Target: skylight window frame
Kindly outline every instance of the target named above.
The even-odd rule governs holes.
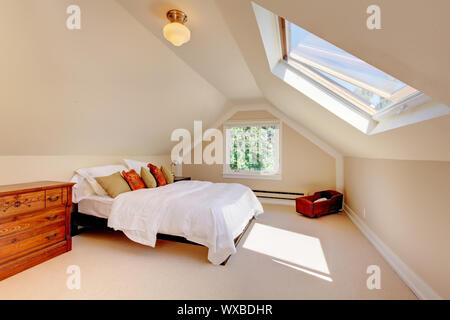
[[[419,91],[406,92],[390,105],[385,105],[372,115],[329,88],[288,63],[284,60],[281,43],[283,39],[283,33],[280,33],[280,16],[271,11],[252,2],[253,9],[266,56],[269,69],[273,76],[310,99],[317,104],[366,135],[373,135],[450,114],[450,108]],[[327,77],[335,81],[342,85],[341,81],[332,76]],[[323,71],[314,70],[323,75]],[[352,88],[348,89],[353,92]]]
[[[374,115],[379,111],[374,108],[363,101],[353,93],[335,82],[331,79],[327,79],[308,66],[296,61],[289,61],[285,60],[285,62],[320,85],[333,94],[345,100],[345,101],[358,108],[358,110],[362,111],[370,115]]]
[[[407,85],[403,88],[399,89],[390,96],[384,92],[362,82],[344,75],[304,58],[302,59],[296,59],[290,56],[289,52],[290,30],[288,26],[289,22],[282,17],[278,16],[278,25],[281,49],[281,56],[282,60],[334,94],[341,97],[351,105],[356,107],[360,110],[369,115],[374,116],[380,113],[385,113],[385,109],[391,109],[412,99],[423,94],[419,91]],[[349,83],[352,85],[362,88],[391,101],[392,103],[384,108],[378,109],[367,103],[348,89],[337,83],[331,79],[319,74],[313,68],[317,69]]]

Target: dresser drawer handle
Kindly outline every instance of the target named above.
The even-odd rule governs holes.
[[[48,220],[52,220],[56,219],[59,215],[57,214],[52,215],[45,218]]]
[[[55,237],[55,235],[56,237],[58,233],[53,233],[55,234],[52,234],[48,236],[45,237],[49,240]]]
[[[52,201],[57,201],[60,197],[58,194],[57,196],[53,196],[48,198],[48,200],[54,202]]]

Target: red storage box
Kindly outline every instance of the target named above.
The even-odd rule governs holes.
[[[300,213],[309,217],[320,217],[320,216],[332,213],[336,213],[342,210],[343,202],[343,194],[339,192],[332,190],[327,190],[314,193],[315,194],[311,196],[307,196],[296,198],[296,211]],[[313,202],[321,198],[327,198],[327,200],[317,202]]]

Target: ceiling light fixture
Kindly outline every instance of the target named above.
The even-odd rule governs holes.
[[[180,46],[189,41],[190,39],[190,31],[184,24],[187,20],[187,15],[183,12],[177,9],[173,9],[168,11],[166,15],[170,22],[170,23],[166,25],[163,29],[163,34],[165,38],[175,46]]]

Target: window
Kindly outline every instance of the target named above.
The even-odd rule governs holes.
[[[279,22],[283,60],[307,76],[372,116],[379,111],[417,95],[421,93],[395,78],[370,65],[354,56],[292,23],[280,17]]]
[[[355,128],[368,135],[376,134],[415,123],[450,114],[450,108],[380,70],[296,25],[278,16],[274,13],[252,2],[253,8],[270,70],[273,75],[285,83]],[[279,99],[273,96],[275,102]]]
[[[279,121],[255,121],[251,122],[231,121],[224,124],[224,131],[226,147],[226,156],[223,173],[226,178],[250,178],[277,179],[281,179],[280,156],[280,125]]]

